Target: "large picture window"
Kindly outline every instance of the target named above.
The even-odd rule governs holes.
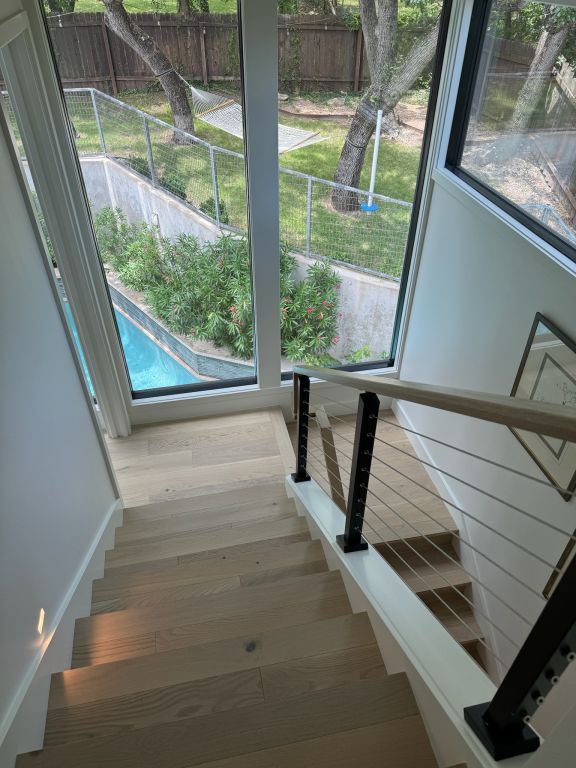
[[[448,154],[448,167],[502,208],[571,258],[576,260],[576,9],[545,3],[512,4],[506,0],[476,0]]]

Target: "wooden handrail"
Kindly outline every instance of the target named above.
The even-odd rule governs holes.
[[[424,384],[314,366],[294,366],[294,373],[369,392],[384,396],[415,403],[455,413],[536,433],[576,442],[576,410],[565,406],[513,398],[509,396],[496,395],[467,390]]]

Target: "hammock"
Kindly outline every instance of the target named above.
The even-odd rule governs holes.
[[[239,138],[243,138],[243,129],[242,106],[232,99],[222,95],[211,93],[195,88],[180,76],[191,92],[194,112],[195,117]],[[319,133],[279,124],[278,129],[278,137],[279,153],[295,150],[325,140]]]

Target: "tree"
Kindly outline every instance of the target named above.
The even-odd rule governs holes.
[[[178,0],[178,13],[183,16],[188,17],[197,12],[206,13],[210,12],[208,0]]]
[[[552,6],[545,11],[543,21],[544,25],[540,34],[533,59],[525,82],[519,94],[509,126],[510,130],[517,134],[524,133],[529,126],[530,120],[535,109],[542,101],[549,86],[552,73],[558,59],[566,45],[569,37],[576,31],[576,10]]]
[[[102,0],[105,7],[105,20],[110,29],[132,48],[150,68],[159,81],[169,101],[175,126],[185,132],[192,133],[194,129],[193,117],[188,98],[186,86],[180,78],[170,61],[153,39],[132,21],[123,4],[123,0]],[[177,133],[174,141],[178,141]]]
[[[375,128],[378,109],[382,109],[384,122],[392,117],[392,112],[400,100],[431,64],[436,50],[439,27],[439,17],[414,43],[404,56],[398,56],[398,0],[359,0],[361,21],[371,82],[359,103],[351,122],[341,153],[335,175],[335,182],[358,188],[367,148]],[[356,193],[335,189],[332,195],[332,204],[337,210],[348,211],[355,209],[359,205]]]

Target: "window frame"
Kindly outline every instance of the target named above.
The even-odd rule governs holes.
[[[521,207],[504,196],[466,170],[461,165],[469,125],[471,109],[475,91],[486,33],[493,5],[493,0],[474,0],[470,21],[461,73],[449,136],[445,162],[445,169],[470,187],[545,243],[551,246],[571,261],[576,263],[576,246],[555,233],[525,211]]]

